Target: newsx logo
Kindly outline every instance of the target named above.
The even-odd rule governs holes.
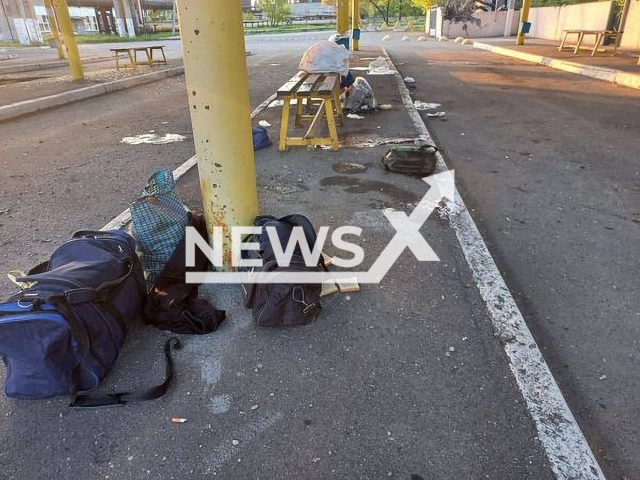
[[[355,275],[359,283],[379,283],[396,261],[405,248],[409,248],[418,261],[439,261],[438,257],[419,231],[431,213],[446,199],[455,203],[454,171],[448,170],[422,179],[431,186],[409,216],[403,211],[387,210],[381,212],[396,230],[395,235],[380,254],[368,271],[343,271],[322,272],[318,271],[292,272],[287,271],[261,272],[262,259],[242,259],[242,250],[258,250],[259,246],[257,242],[242,242],[243,237],[252,234],[262,234],[264,227],[248,226],[231,227],[232,267],[247,267],[248,271],[220,272],[187,272],[186,283],[316,283],[328,280],[352,279]],[[290,266],[297,245],[307,266],[316,268],[331,227],[323,226],[318,229],[316,243],[311,250],[301,226],[295,226],[286,246],[281,245],[275,226],[266,226],[264,230],[268,236],[279,268]],[[213,227],[211,246],[193,227],[188,227],[186,233],[186,265],[192,268],[195,264],[195,248],[198,247],[215,267],[223,267],[223,227]],[[333,257],[332,264],[342,268],[355,268],[365,260],[365,252],[361,246],[345,239],[347,235],[361,236],[362,228],[355,226],[340,226],[331,232],[331,241],[334,247],[350,254],[350,259],[339,256]]]

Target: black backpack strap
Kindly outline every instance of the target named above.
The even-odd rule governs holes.
[[[181,344],[178,338],[172,337],[165,342],[164,351],[166,366],[165,381],[161,384],[144,390],[133,392],[122,392],[106,394],[77,394],[77,387],[79,378],[79,370],[76,368],[72,374],[72,400],[69,407],[77,409],[98,408],[117,406],[121,406],[131,403],[152,400],[162,397],[168,391],[174,374],[173,361],[171,351],[172,346],[176,350],[181,349]]]

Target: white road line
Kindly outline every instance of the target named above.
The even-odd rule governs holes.
[[[461,197],[456,187],[455,202],[449,202],[443,210],[456,234],[466,259],[471,269],[479,291],[488,309],[497,337],[501,340],[510,363],[510,367],[536,426],[539,438],[555,475],[559,479],[605,479],[603,474],[581,430],[567,404],[526,323]],[[433,144],[431,135],[414,105],[408,89],[383,46],[384,56],[395,71],[394,76],[405,106],[420,136]],[[438,151],[438,172],[449,170],[442,156]]]
[[[127,227],[131,220],[131,216],[130,209],[128,208],[101,228],[101,230],[121,230],[127,228]],[[195,155],[194,155],[174,170],[173,175],[176,181],[186,173],[194,166],[198,163]],[[278,96],[274,93],[260,104],[251,114],[251,118],[252,120],[263,111],[267,108],[270,103]]]

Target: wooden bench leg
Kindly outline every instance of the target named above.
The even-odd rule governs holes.
[[[574,51],[574,55],[576,55],[579,51],[580,47],[584,37],[584,33],[582,32],[581,31],[578,35],[578,37],[576,45]]]
[[[567,37],[569,34],[569,32],[564,32],[564,35],[560,45],[558,48],[558,51],[562,51],[566,42]]]
[[[291,97],[287,96],[284,100],[282,114],[280,132],[279,146],[279,150],[282,151],[286,150],[287,146],[287,142],[288,128],[289,117],[290,103]]]
[[[593,50],[592,51],[591,55],[593,58],[596,54],[598,50],[598,49],[603,41],[603,36],[601,33],[597,33],[599,34],[596,34],[596,38]]]
[[[325,98],[324,103],[329,131],[330,137],[332,141],[332,146],[335,151],[339,150],[339,144],[334,114],[332,102],[334,101],[330,98]]]
[[[336,88],[334,91],[334,96],[335,108],[338,121],[339,124],[342,125],[344,124],[341,104],[340,101],[340,88],[338,84]]]
[[[297,98],[296,107],[296,111],[294,125],[297,126],[301,126],[302,124],[301,118],[302,116],[303,101],[307,100],[303,98]]]

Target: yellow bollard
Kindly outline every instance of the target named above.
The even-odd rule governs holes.
[[[341,35],[345,35],[348,31],[349,24],[348,20],[349,12],[349,0],[338,0],[337,8],[337,33]]]
[[[360,9],[359,0],[352,0],[352,30],[353,40],[352,47],[353,51],[359,51],[359,38],[355,38],[360,35],[360,25],[359,27],[360,19]]]
[[[531,0],[523,0],[523,3],[521,11],[520,21],[516,44],[519,45],[524,45],[525,39],[525,34],[520,32],[520,30],[522,27],[523,23],[528,21],[529,10],[531,5]]]
[[[72,25],[66,0],[50,0],[60,27],[60,33],[66,49],[73,80],[80,80],[84,79],[84,75],[83,68],[79,53],[75,39]]]
[[[228,270],[232,267],[231,228],[235,226],[251,226],[258,212],[255,169],[251,125],[248,80],[242,23],[242,3],[225,0],[193,1],[189,0],[177,0],[179,27],[181,34],[186,81],[203,205],[209,234],[212,239],[215,226],[222,226],[224,240],[223,251],[224,270]]]
[[[48,20],[50,26],[51,36],[55,42],[58,53],[60,60],[65,58],[64,48],[61,41],[57,26],[55,15],[51,4],[51,0],[44,0],[44,5],[46,9]]]

